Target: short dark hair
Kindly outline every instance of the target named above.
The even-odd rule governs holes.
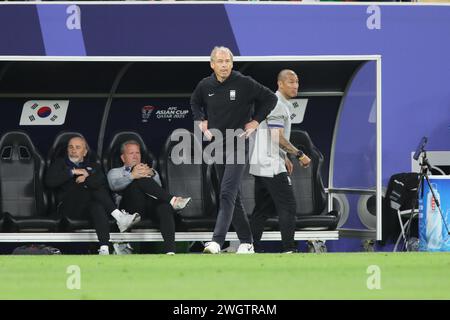
[[[277,81],[284,81],[288,75],[294,75],[298,77],[296,73],[292,70],[288,69],[284,69],[280,71],[277,77]]]

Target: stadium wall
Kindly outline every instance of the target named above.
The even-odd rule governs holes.
[[[122,2],[108,4],[72,3],[24,4],[0,4],[0,55],[75,56],[200,56],[209,55],[211,48],[218,44],[228,46],[239,56],[281,55],[382,55],[383,153],[383,184],[393,173],[410,170],[410,155],[423,135],[429,136],[429,150],[447,150],[449,146],[450,104],[450,44],[447,40],[450,30],[450,5],[362,4],[306,4],[204,3],[200,4],[184,3],[159,4]]]
[[[378,55],[382,56],[382,179],[385,186],[391,174],[411,170],[411,155],[423,135],[429,136],[428,151],[448,150],[450,134],[450,60],[450,44],[447,40],[450,30],[450,5],[371,4],[227,3],[165,3],[113,2],[102,4],[94,2],[62,3],[0,3],[0,56],[7,57],[22,56],[83,57],[153,57],[208,56],[213,45],[229,46],[237,56],[303,56]],[[368,167],[363,186],[372,188],[374,152],[374,141],[367,140],[368,134],[357,134],[343,130],[337,143],[341,145],[341,157],[335,165],[348,165],[352,162],[351,150],[353,146],[362,150],[355,162]],[[70,115],[72,130],[86,123],[100,123],[105,98],[73,99],[79,113]],[[152,143],[157,148],[172,129],[178,126],[190,127],[190,117],[155,129],[156,136]],[[31,128],[37,147],[46,150],[56,128]],[[128,101],[117,99],[110,108],[122,117],[110,117],[110,127],[120,127],[120,121],[130,114],[123,109],[128,107]],[[21,108],[9,108],[3,99],[3,117],[19,117]],[[348,222],[351,227],[373,229],[369,222],[353,217]],[[361,83],[353,83],[351,88],[361,88],[374,79],[371,74],[354,78]],[[98,129],[91,128],[85,132],[92,146],[98,138]],[[343,112],[340,121],[343,125],[354,120],[355,114]],[[19,123],[8,121],[1,131],[17,128]],[[374,99],[373,92],[365,92],[365,105],[370,106],[370,99]],[[315,144],[328,146],[330,141],[319,141]],[[357,206],[358,198],[350,200],[352,207]],[[350,162],[342,162],[347,152],[350,156]],[[349,104],[358,105],[358,99],[353,99]],[[370,117],[364,130],[370,130]],[[352,137],[351,144],[345,144],[347,137]],[[368,155],[369,163],[364,163],[364,155]],[[113,132],[107,129],[105,139]],[[11,97],[11,104],[20,104]],[[137,103],[137,113],[143,101]],[[188,105],[182,107],[189,111]]]

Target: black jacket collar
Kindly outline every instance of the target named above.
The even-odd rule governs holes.
[[[240,76],[241,76],[240,72],[232,70],[230,75],[224,82],[220,82],[218,81],[216,76],[215,73],[212,73],[210,77],[214,84],[219,85],[225,85],[231,82]]]

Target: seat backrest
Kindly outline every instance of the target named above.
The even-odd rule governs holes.
[[[47,201],[43,188],[43,181],[44,160],[34,146],[30,138],[26,133],[19,131],[14,131],[4,134],[0,140],[0,210],[8,213],[15,217],[23,217],[42,216],[46,215]]]
[[[326,206],[326,196],[321,173],[321,169],[324,161],[322,153],[315,147],[307,132],[300,130],[292,130],[290,138],[291,143],[311,158],[312,164],[307,168],[303,168],[298,161],[293,161],[294,166],[294,170],[291,176],[293,187],[293,189],[297,204],[297,215],[318,215],[323,214]]]
[[[203,161],[201,156],[202,152],[202,146],[193,134],[183,129],[175,129],[167,140],[160,155],[159,164],[159,170],[163,184],[167,191],[174,196],[188,196],[192,198],[191,204],[180,213],[181,217],[192,218],[203,218],[213,216],[216,211],[211,207],[212,203],[206,200],[208,196],[213,197],[211,194],[212,187],[207,185],[206,172],[210,174],[211,170]],[[200,155],[201,161],[194,162],[194,154]]]
[[[157,169],[157,161],[155,157],[151,151],[147,147],[144,141],[141,136],[137,132],[129,131],[123,131],[115,134],[111,140],[109,144],[105,150],[102,156],[102,164],[105,171],[107,172],[111,169],[123,166],[123,163],[120,158],[121,152],[121,145],[125,142],[131,140],[138,142],[140,146],[141,156],[141,161],[144,163],[151,164],[153,168]]]

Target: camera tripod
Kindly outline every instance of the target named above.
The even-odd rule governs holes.
[[[417,202],[418,202],[419,192],[421,192],[421,196],[423,199],[424,185],[425,181],[426,181],[435,203],[439,211],[443,224],[444,225],[448,235],[450,235],[450,232],[444,217],[439,200],[436,196],[428,177],[428,171],[430,170],[431,166],[427,158],[426,152],[424,149],[422,152],[422,159],[420,165],[419,183],[417,189],[415,196],[412,200],[411,211],[409,219],[407,223],[408,224],[406,232],[407,237],[404,234],[404,242],[406,250],[409,251],[407,239],[410,239],[411,225],[414,214],[414,210]]]

